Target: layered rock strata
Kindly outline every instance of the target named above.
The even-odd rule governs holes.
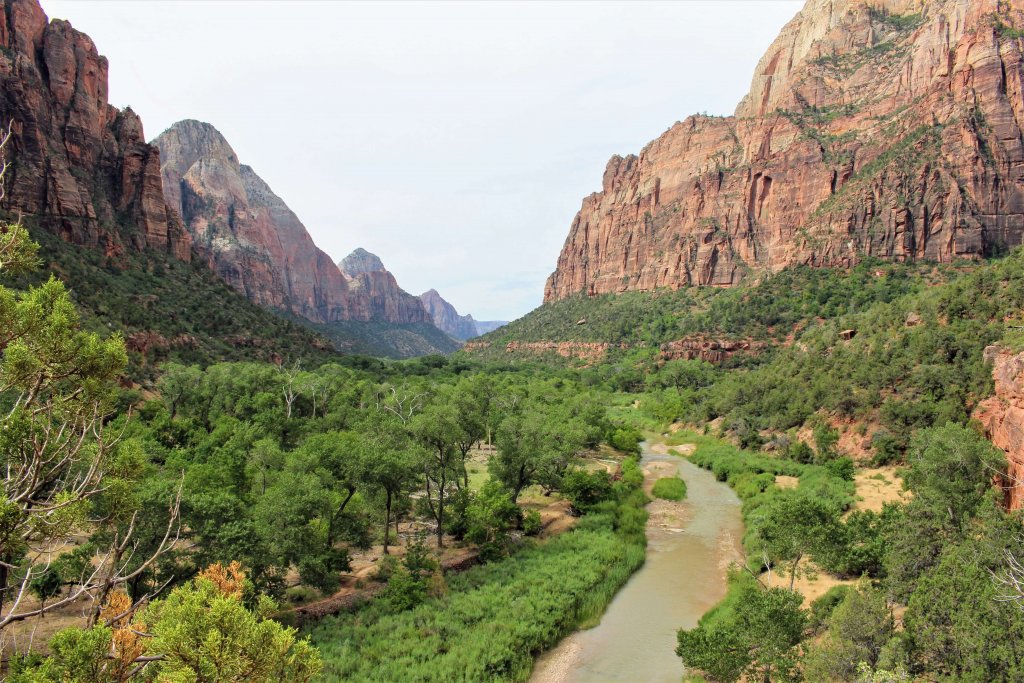
[[[108,103],[108,65],[90,38],[62,20],[49,21],[36,0],[0,0],[0,124],[14,132],[6,156],[11,165],[6,176],[2,208],[10,213],[29,216],[46,228],[75,243],[100,247],[113,255],[125,248],[161,250],[183,261],[191,258],[190,239],[179,218],[168,207],[162,191],[159,150],[145,141],[141,119],[129,109],[119,110]]]
[[[224,280],[255,303],[291,313],[320,324],[353,319],[347,281],[329,256],[317,247],[299,219],[251,168],[242,164],[225,138],[211,124],[190,120],[177,122],[154,140],[163,158],[162,173],[163,185],[168,201],[179,211],[192,238],[196,253]]]
[[[694,285],[730,286],[758,272],[773,272],[790,265],[848,266],[869,255],[893,260],[978,258],[1021,244],[1024,239],[1024,14],[1019,0],[809,0],[758,63],[749,93],[730,117],[693,116],[676,124],[636,156],[613,157],[606,167],[601,190],[585,198],[545,289],[545,302],[581,293],[594,294]]]
[[[1006,475],[1000,478],[999,483],[1004,492],[1004,499],[1009,510],[1024,507],[1024,353],[1016,353],[999,346],[991,346],[985,349],[984,359],[993,365],[995,394],[979,404],[973,416],[982,426],[990,441],[1005,452],[1008,464]]]
[[[394,275],[389,272],[377,256],[359,247],[336,265],[347,279],[350,292],[352,314],[354,320],[381,320],[397,323],[432,323],[432,319],[419,298],[404,291],[398,284]]]

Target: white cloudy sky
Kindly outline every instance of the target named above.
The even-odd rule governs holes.
[[[41,0],[48,16],[63,18],[90,35],[110,61],[110,97],[115,106],[132,106],[141,116],[151,138],[180,118],[210,121],[301,218],[318,244],[338,261],[358,245],[378,254],[406,290],[416,293],[435,287],[461,311],[482,319],[514,319],[536,306],[582,197],[598,189],[608,156],[635,152],[674,123],[694,112],[730,114],[747,87],[756,62],[786,21],[800,9],[801,0],[725,0],[658,2],[524,2],[370,3],[350,2]]]

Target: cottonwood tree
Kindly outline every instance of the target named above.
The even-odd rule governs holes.
[[[194,395],[201,384],[203,379],[203,372],[198,367],[181,365],[177,363],[168,363],[164,369],[163,374],[158,381],[158,387],[162,398],[169,409],[171,419],[176,418],[184,400],[188,397]]]
[[[557,488],[575,457],[584,444],[585,436],[580,421],[557,406],[534,404],[528,401],[521,409],[507,416],[498,427],[495,440],[499,452],[489,460],[489,472],[510,490],[515,502],[524,489],[535,483],[541,483],[549,489]]]
[[[362,435],[350,432],[329,432],[310,437],[295,451],[288,455],[284,469],[256,503],[255,515],[261,532],[277,563],[282,566],[295,565],[305,582],[326,589],[333,589],[337,583],[337,573],[348,569],[348,550],[336,547],[342,536],[346,513],[358,490],[367,484],[368,448]]]
[[[796,579],[801,571],[801,561],[809,556],[827,551],[831,546],[832,539],[839,537],[841,530],[837,514],[820,501],[796,492],[783,492],[766,505],[762,517],[755,531],[756,538],[762,549],[771,560],[782,563],[790,575],[790,591],[794,588]]]
[[[471,449],[487,436],[488,430],[487,424],[489,407],[489,401],[486,393],[475,379],[463,379],[447,393],[457,412],[458,431],[455,442],[460,458],[461,481],[458,486],[468,488],[469,484],[467,463]]]
[[[437,524],[437,547],[443,547],[445,512],[448,490],[457,474],[458,452],[456,445],[461,432],[457,409],[448,403],[436,401],[428,405],[411,419],[410,428],[413,435],[424,447],[424,456],[422,462],[423,471],[426,479],[426,501],[431,513]]]
[[[413,442],[408,433],[402,430],[397,417],[376,422],[373,436],[368,436],[368,447],[369,455],[366,470],[367,482],[372,486],[376,486],[383,492],[385,513],[384,521],[383,554],[389,554],[389,540],[394,508],[415,484],[422,464],[431,454],[425,453],[422,447]]]

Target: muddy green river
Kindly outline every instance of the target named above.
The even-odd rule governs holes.
[[[679,683],[685,669],[674,652],[677,629],[694,627],[700,617],[725,595],[727,567],[738,558],[742,531],[739,499],[725,484],[683,458],[656,452],[664,447],[644,445],[642,462],[647,488],[659,477],[677,474],[688,484],[687,499],[678,503],[655,499],[649,506],[647,561],[631,578],[612,601],[597,627],[570,635],[537,661],[531,683]]]

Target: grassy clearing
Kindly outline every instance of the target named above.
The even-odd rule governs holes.
[[[354,681],[525,681],[531,672],[535,655],[555,645],[559,640],[580,625],[596,621],[619,588],[645,560],[645,495],[634,487],[583,517],[575,530],[543,543],[532,544],[505,560],[478,567],[451,578],[446,595],[432,598],[413,608],[397,612],[379,600],[354,613],[324,620],[309,634],[322,653],[325,664],[323,679]]]
[[[686,497],[687,489],[685,482],[681,479],[677,477],[665,477],[657,480],[652,489],[652,494],[658,498],[673,501],[681,501]]]

